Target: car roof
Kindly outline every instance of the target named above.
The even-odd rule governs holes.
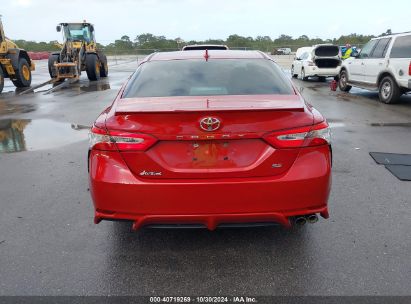
[[[94,25],[88,22],[67,22],[69,23],[65,22],[60,23],[58,24],[63,26],[70,25]]]
[[[373,38],[370,40],[376,40],[386,38],[399,37],[403,36],[407,36],[411,35],[411,32],[404,32],[402,33],[394,33],[390,35],[387,35]]]
[[[253,51],[231,50],[208,50],[208,55],[210,59],[272,59],[265,54],[259,51]],[[158,61],[177,60],[200,59],[204,59],[206,52],[205,50],[193,50],[189,52],[185,51],[165,52],[161,52],[150,55],[143,62],[150,61]]]

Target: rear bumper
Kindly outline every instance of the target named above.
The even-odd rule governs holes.
[[[264,223],[276,223],[288,228],[291,227],[291,217],[294,217],[298,215],[320,214],[324,219],[329,217],[327,206],[322,208],[306,209],[289,214],[268,212],[266,213],[251,213],[229,214],[213,214],[179,215],[137,215],[116,213],[112,214],[96,211],[94,221],[97,224],[104,220],[128,220],[133,222],[132,230],[137,230],[144,226],[148,226],[153,224],[170,225],[176,224],[181,226],[193,224],[194,225],[199,225],[210,230],[214,230],[220,226],[228,226],[233,223],[257,223],[261,223],[263,227]]]
[[[308,66],[308,67],[305,68],[305,75],[308,76],[314,76],[333,77],[339,75],[340,69],[342,67],[338,66],[337,68],[321,68]]]
[[[406,80],[402,83],[400,83],[400,87],[401,86],[410,90],[411,90],[411,79],[408,79],[408,81]]]
[[[331,158],[329,146],[302,149],[295,162],[288,172],[280,176],[247,179],[241,178],[194,180],[169,180],[143,179],[135,177],[130,171],[119,154],[115,152],[91,151],[89,160],[90,172],[90,190],[95,208],[95,223],[105,220],[129,220],[134,222],[133,228],[137,229],[143,226],[154,224],[200,224],[212,230],[221,225],[232,223],[250,223],[273,222],[289,227],[291,218],[296,216],[320,213],[324,218],[328,217],[327,203],[331,184]]]
[[[411,90],[411,79],[407,79],[401,78],[403,79],[397,79],[397,84],[401,87],[405,89]]]

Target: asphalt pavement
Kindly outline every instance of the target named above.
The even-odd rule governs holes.
[[[280,227],[207,230],[162,230],[146,229],[133,233],[128,223],[103,222],[98,225],[93,224],[93,209],[88,187],[86,160],[88,146],[87,137],[88,128],[101,111],[111,103],[121,85],[137,67],[135,59],[110,64],[109,78],[96,82],[88,82],[85,74],[77,85],[47,95],[40,89],[33,94],[18,96],[10,84],[0,97],[0,148],[0,295],[305,295],[410,295],[411,269],[411,182],[400,181],[382,166],[377,165],[368,152],[411,153],[411,96],[404,96],[398,105],[381,104],[376,93],[355,89],[350,93],[332,92],[326,82],[293,80],[305,98],[325,115],[333,128],[333,183],[330,201],[330,219],[289,230]],[[32,83],[48,79],[45,61],[40,61]]]

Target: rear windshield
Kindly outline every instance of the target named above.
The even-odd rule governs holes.
[[[411,58],[411,35],[407,35],[409,36],[405,36],[397,37],[392,48],[391,54],[390,58]]]
[[[282,71],[272,61],[264,59],[217,59],[213,60],[187,60],[153,61],[142,64],[137,70],[128,84],[123,95],[124,98],[143,97],[191,96],[232,95],[243,95],[276,94],[289,95],[294,93],[289,80],[284,75]]]

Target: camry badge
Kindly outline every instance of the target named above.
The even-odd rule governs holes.
[[[162,172],[150,171],[149,171],[144,170],[140,172],[139,175],[142,176],[162,176]]]
[[[220,128],[221,124],[220,120],[218,118],[214,117],[205,117],[200,120],[200,127],[202,130],[210,132],[215,131]]]

